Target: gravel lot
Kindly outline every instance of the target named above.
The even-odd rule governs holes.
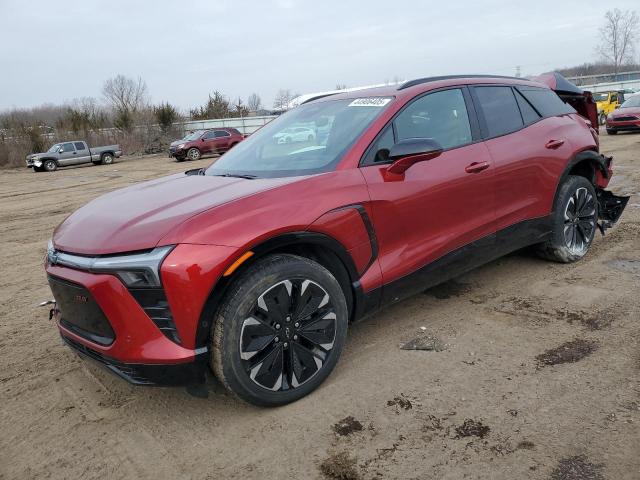
[[[602,151],[615,156],[614,192],[633,195],[620,224],[603,238],[600,234],[586,259],[570,266],[543,262],[525,252],[514,254],[389,308],[352,327],[347,347],[334,373],[320,389],[295,404],[275,409],[257,409],[229,397],[213,379],[200,390],[134,387],[81,360],[64,345],[39,302],[51,297],[42,266],[46,243],[54,227],[76,208],[102,193],[140,181],[208,164],[211,159],[179,164],[165,157],[125,158],[110,166],[85,166],[37,174],[25,169],[0,171],[1,264],[0,287],[0,478],[150,478],[328,478],[639,479],[640,467],[640,135],[602,136]],[[430,351],[403,350],[399,346],[412,340],[432,347]]]

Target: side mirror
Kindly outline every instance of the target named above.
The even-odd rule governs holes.
[[[413,165],[416,163],[433,159],[440,155],[443,151],[443,147],[435,140],[428,138],[412,138],[398,141],[389,151],[388,158],[394,162],[386,169],[388,173],[398,174],[402,174]]]

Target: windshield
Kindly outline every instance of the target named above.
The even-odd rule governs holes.
[[[202,135],[204,131],[202,130],[197,130],[199,131],[195,131],[189,134],[183,138],[183,141],[191,141],[196,140]]]
[[[359,136],[384,109],[391,102],[391,97],[363,98],[327,101],[303,105],[287,112],[263,127],[224,155],[206,170],[206,175],[239,175],[253,177],[271,178],[315,174],[333,170],[347,150]]]
[[[599,102],[608,100],[608,93],[594,93],[592,94],[594,101]]]
[[[47,153],[51,153],[55,152],[59,149],[62,144],[53,144],[55,145],[51,146],[47,152]]]
[[[628,98],[620,107],[621,108],[636,107],[640,107],[640,94],[638,94]]]

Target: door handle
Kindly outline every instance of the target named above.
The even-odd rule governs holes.
[[[489,163],[485,161],[486,162],[474,162],[469,165],[465,168],[465,172],[468,173],[478,173],[488,168],[489,168]]]
[[[545,148],[550,149],[556,149],[563,145],[566,142],[563,140],[550,140],[545,144]]]

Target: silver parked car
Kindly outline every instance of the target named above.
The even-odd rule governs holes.
[[[33,168],[35,172],[44,171],[54,171],[59,167],[86,163],[101,164],[111,164],[115,158],[121,157],[122,152],[119,145],[112,145],[100,147],[89,148],[86,142],[82,141],[72,141],[53,145],[47,152],[30,154],[26,159],[26,164],[28,168]]]

